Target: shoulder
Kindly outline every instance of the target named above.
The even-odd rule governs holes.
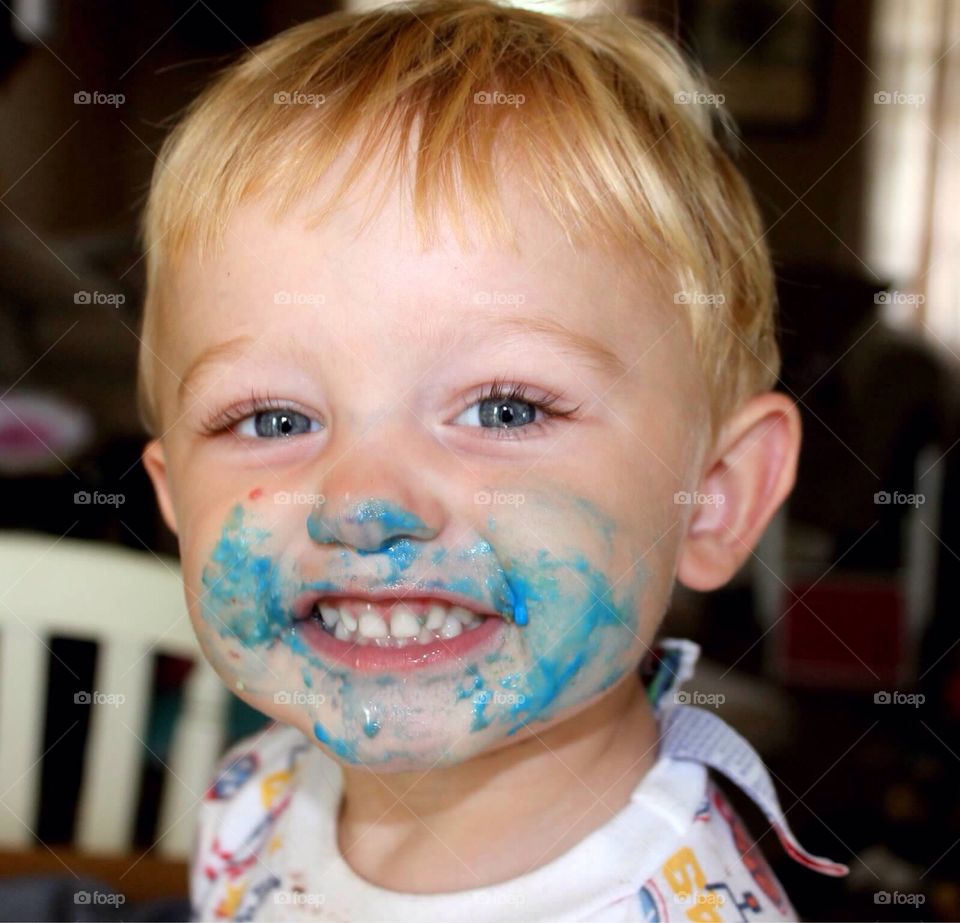
[[[744,919],[756,915],[765,920],[796,920],[796,913],[764,857],[724,794],[711,778],[707,783],[702,802],[698,806],[687,831],[673,847],[655,873],[644,882],[636,896],[645,921],[661,921],[695,919],[720,921]]]
[[[203,799],[204,803],[224,803],[232,801],[264,779],[277,773],[294,773],[301,756],[312,746],[298,729],[281,724],[273,723],[264,729],[237,742],[228,749],[218,762]]]
[[[279,845],[277,830],[295,790],[299,767],[303,757],[313,747],[297,729],[273,723],[265,729],[232,745],[218,763],[200,804],[190,872],[191,901],[196,915],[207,909],[214,894],[245,893],[257,878],[260,890],[280,885],[277,875],[261,874],[271,862],[266,861]],[[220,916],[227,908],[217,908]]]

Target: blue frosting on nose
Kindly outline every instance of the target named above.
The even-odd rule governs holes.
[[[342,544],[352,546],[359,555],[383,554],[389,558],[392,568],[387,582],[395,581],[417,558],[422,550],[410,538],[429,539],[435,535],[435,530],[426,525],[419,516],[390,501],[376,498],[358,502],[336,514],[325,516],[321,508],[313,510],[307,519],[307,531],[312,540],[320,544]]]
[[[322,508],[314,509],[307,518],[307,530],[312,540],[322,544],[341,543],[353,545],[363,552],[370,553],[382,549],[388,542],[402,537],[431,538],[435,531],[425,524],[420,517],[389,501],[378,499],[370,499],[356,504],[336,514],[324,515]]]

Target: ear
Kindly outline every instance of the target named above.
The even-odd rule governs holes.
[[[698,495],[678,494],[683,500],[692,499],[695,504],[679,553],[677,579],[690,589],[704,591],[713,590],[727,583],[745,562],[767,525],[794,485],[801,438],[800,415],[794,402],[783,393],[769,392],[750,399],[724,424],[707,462]]]
[[[164,450],[159,439],[154,439],[147,443],[142,455],[142,461],[155,490],[159,507],[164,521],[174,534],[177,534],[177,523],[172,501],[167,472],[167,467]]]

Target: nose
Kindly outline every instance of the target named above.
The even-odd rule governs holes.
[[[409,540],[431,541],[451,526],[449,513],[450,489],[444,474],[450,467],[428,433],[423,432],[423,425],[410,410],[391,408],[385,413],[383,406],[386,397],[381,395],[354,410],[348,410],[330,430],[330,438],[316,462],[312,484],[321,501],[308,513],[306,525],[309,539],[318,545],[338,544],[362,554],[398,549],[397,544],[412,551]],[[363,396],[359,386],[351,393]]]
[[[351,546],[361,553],[375,552],[390,546],[396,539],[411,537],[426,540],[432,539],[439,533],[439,529],[428,525],[417,514],[386,498],[367,498],[353,502],[331,503],[331,498],[324,497],[324,502],[317,505],[307,518],[307,531],[313,541],[320,544],[342,544]]]

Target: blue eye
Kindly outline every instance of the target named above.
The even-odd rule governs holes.
[[[497,428],[501,429],[518,428],[534,422],[541,405],[533,402],[507,398],[489,397],[476,401],[460,414],[454,422],[463,425],[481,426],[485,428]]]
[[[492,386],[465,404],[464,408],[453,423],[492,431],[493,436],[506,435],[508,431],[519,431],[536,432],[546,425],[545,420],[553,418],[575,419],[580,406],[572,410],[558,410],[552,408],[561,398],[551,395],[538,399],[528,398],[525,385],[510,384],[498,379]]]
[[[320,427],[320,423],[292,409],[272,409],[255,412],[236,423],[235,432],[241,436],[263,438],[283,438],[317,431]]]

